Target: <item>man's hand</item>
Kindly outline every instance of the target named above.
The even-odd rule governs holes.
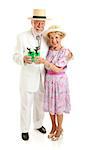
[[[23,59],[24,63],[27,64],[32,64],[32,61],[31,56],[24,56]]]

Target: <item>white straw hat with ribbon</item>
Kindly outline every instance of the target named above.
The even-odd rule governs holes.
[[[49,36],[47,35],[51,32],[61,32],[63,35],[64,38],[66,34],[64,30],[61,26],[53,25],[51,26],[45,31],[43,35],[44,35],[45,38]]]
[[[28,17],[28,19],[35,20],[48,20],[50,18],[47,18],[46,14],[46,10],[44,9],[33,9],[33,16],[32,17]]]

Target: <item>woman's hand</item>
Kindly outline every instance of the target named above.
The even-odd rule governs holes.
[[[34,58],[34,62],[37,64],[44,64],[45,61],[44,58],[40,57],[41,56],[37,56]]]
[[[73,59],[73,53],[69,50],[68,49],[69,52],[67,56],[67,58],[68,60]]]

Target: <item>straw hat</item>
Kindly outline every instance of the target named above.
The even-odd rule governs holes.
[[[32,17],[28,17],[28,19],[37,20],[47,20],[48,19],[46,15],[46,10],[44,9],[33,9],[33,16]]]
[[[49,36],[47,35],[51,32],[61,32],[63,35],[64,38],[66,34],[64,30],[64,29],[61,28],[61,26],[53,25],[49,27],[47,31],[44,32],[44,36],[45,38]]]

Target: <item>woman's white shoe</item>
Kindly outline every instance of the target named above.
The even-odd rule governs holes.
[[[56,131],[52,132],[54,133],[49,133],[48,136],[49,139],[53,137],[55,135]]]
[[[63,129],[61,129],[59,130],[61,131],[57,130],[55,135],[52,137],[52,141],[56,141],[60,139],[63,134]]]

